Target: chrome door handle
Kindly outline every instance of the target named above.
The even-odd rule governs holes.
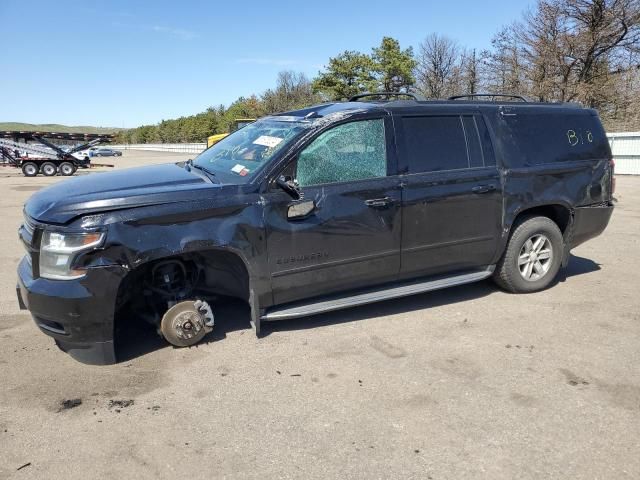
[[[374,199],[369,199],[364,202],[367,206],[374,208],[380,208],[385,207],[393,203],[393,199],[387,196],[387,197],[378,198]]]
[[[496,190],[496,187],[493,185],[480,185],[472,188],[472,192],[478,194],[487,193]]]

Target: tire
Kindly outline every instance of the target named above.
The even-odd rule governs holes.
[[[564,241],[562,234],[556,223],[547,217],[541,216],[523,218],[515,227],[511,235],[506,249],[493,274],[494,281],[503,289],[513,293],[529,293],[539,291],[548,287],[556,277],[562,262]]]
[[[99,153],[98,153],[94,155],[97,157],[101,157],[103,155]]]
[[[41,173],[46,176],[55,176],[57,173],[57,167],[54,163],[50,162],[47,162],[43,163],[40,169]]]
[[[21,168],[24,176],[29,177],[34,177],[38,175],[38,168],[36,164],[32,162],[27,162],[23,164]]]
[[[64,176],[71,176],[75,173],[76,169],[75,165],[73,163],[69,162],[64,162],[60,165],[59,170],[61,175]]]

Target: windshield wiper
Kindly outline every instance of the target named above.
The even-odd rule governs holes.
[[[213,177],[216,177],[216,173],[200,165],[196,164],[190,159],[185,164],[185,166],[187,166],[191,168],[195,168],[202,171],[206,174],[213,179]]]

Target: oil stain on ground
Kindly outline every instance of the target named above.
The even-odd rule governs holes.
[[[393,345],[377,336],[372,336],[370,344],[372,348],[381,353],[389,358],[394,359],[402,358],[406,356],[406,351],[400,347]]]

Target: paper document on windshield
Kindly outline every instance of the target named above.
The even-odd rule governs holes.
[[[253,144],[265,146],[271,148],[275,147],[276,146],[280,143],[282,142],[283,138],[271,136],[264,135],[257,138],[257,139],[253,141]]]

